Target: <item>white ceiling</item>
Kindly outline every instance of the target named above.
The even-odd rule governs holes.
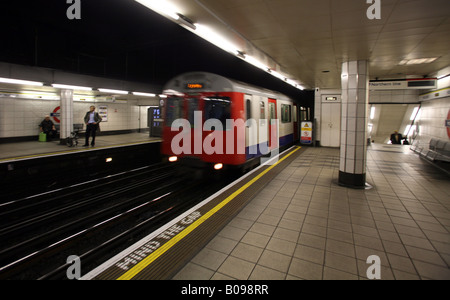
[[[264,59],[276,69],[291,75],[309,88],[340,88],[341,65],[344,61],[366,59],[370,61],[370,71],[371,79],[387,79],[429,75],[450,65],[450,0],[381,0],[381,20],[368,20],[366,13],[370,5],[364,0],[165,0],[172,4],[179,12],[196,22],[209,25],[240,47],[242,51]],[[434,63],[408,66],[398,64],[404,59],[424,58],[439,57]]]

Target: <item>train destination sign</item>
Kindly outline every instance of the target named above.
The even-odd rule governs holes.
[[[186,86],[187,89],[202,89],[204,88],[204,84],[202,83],[187,83]]]

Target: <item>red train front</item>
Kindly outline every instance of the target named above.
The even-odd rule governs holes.
[[[221,169],[235,167],[245,168],[259,163],[261,157],[269,154],[273,151],[293,143],[298,134],[294,128],[296,117],[293,113],[296,109],[291,99],[278,93],[234,81],[221,76],[209,73],[199,72],[180,75],[169,82],[166,86],[164,92],[168,96],[164,104],[164,120],[162,152],[171,162],[180,161],[187,165],[205,168]]]

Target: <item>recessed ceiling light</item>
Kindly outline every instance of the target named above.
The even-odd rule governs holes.
[[[435,58],[430,58],[412,59],[405,59],[400,62],[399,65],[411,65],[424,64],[431,63],[438,59],[437,57],[433,57]]]

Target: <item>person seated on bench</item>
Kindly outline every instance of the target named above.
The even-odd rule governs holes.
[[[48,115],[46,115],[44,120],[43,120],[39,126],[40,127],[40,131],[45,133],[47,136],[47,141],[49,141],[54,138],[56,138],[57,132],[54,123],[50,120],[50,116]]]

